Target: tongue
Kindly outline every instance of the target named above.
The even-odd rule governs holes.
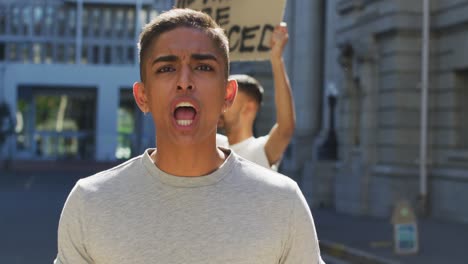
[[[178,107],[175,111],[174,115],[177,120],[193,120],[195,117],[196,112],[195,111],[192,107]]]

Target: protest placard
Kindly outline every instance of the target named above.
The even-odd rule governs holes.
[[[188,8],[201,11],[210,15],[225,31],[229,39],[230,51],[230,56],[232,61],[245,60],[265,60],[269,59],[270,38],[275,26],[281,22],[283,17],[286,0],[275,0],[277,1],[266,0],[177,0],[176,7],[181,8]]]

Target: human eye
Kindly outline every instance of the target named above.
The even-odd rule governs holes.
[[[156,73],[163,73],[172,72],[176,70],[171,66],[166,65],[166,66],[159,67],[156,71]]]
[[[213,67],[209,66],[211,65],[204,64],[200,64],[202,65],[198,65],[196,68],[197,70],[204,71],[212,71],[214,70]]]

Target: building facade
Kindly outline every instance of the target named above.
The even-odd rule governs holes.
[[[2,149],[2,157],[18,160],[86,160],[109,161],[128,158],[139,153],[148,146],[154,145],[155,132],[150,118],[142,115],[135,105],[132,94],[132,84],[139,79],[137,42],[141,27],[163,10],[169,9],[173,4],[169,1],[137,0],[1,0],[0,5],[0,102],[6,102],[15,120],[15,134],[7,140]]]
[[[338,161],[314,161],[316,183],[327,183],[326,192],[320,197],[312,197],[345,213],[389,217],[396,202],[402,199],[408,200],[418,212],[438,218],[468,222],[468,210],[464,204],[468,199],[468,158],[467,138],[468,110],[467,106],[468,54],[466,50],[468,26],[468,1],[430,1],[429,37],[427,41],[429,45],[429,73],[427,109],[428,114],[426,151],[427,161],[425,167],[427,171],[427,200],[420,199],[423,188],[421,169],[421,138],[424,132],[421,128],[422,95],[423,45],[423,1],[370,1],[336,0],[327,2],[327,39],[334,44],[326,48],[326,72],[324,76],[324,87],[328,85],[336,86],[338,91],[336,115],[336,130],[338,141]]]

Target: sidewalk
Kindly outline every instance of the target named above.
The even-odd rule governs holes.
[[[393,251],[393,227],[388,219],[347,215],[324,209],[312,209],[322,253],[353,263],[385,263],[420,264],[442,263],[461,264],[468,263],[468,224],[445,222],[430,218],[424,219],[418,219],[419,239],[419,253],[412,255],[396,255]]]

